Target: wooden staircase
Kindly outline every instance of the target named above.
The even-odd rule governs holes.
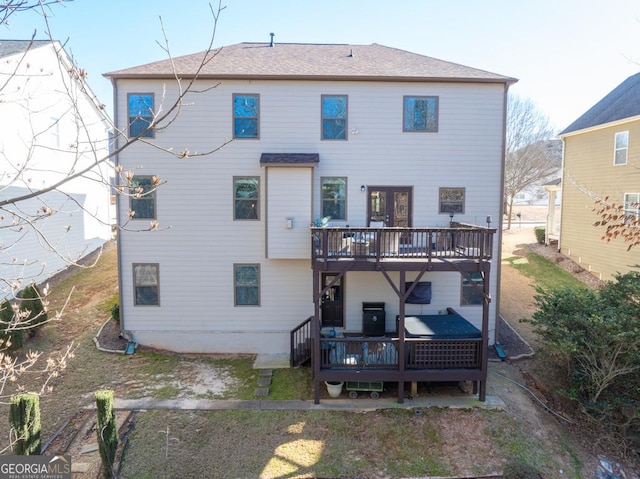
[[[312,345],[312,333],[311,322],[312,318],[311,316],[293,329],[290,334],[290,367],[298,367],[311,359]]]

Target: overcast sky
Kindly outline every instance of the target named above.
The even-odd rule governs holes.
[[[559,130],[564,128],[630,75],[640,71],[640,1],[634,0],[431,0],[224,0],[214,44],[220,46],[243,42],[267,42],[272,31],[276,42],[381,44],[518,78],[511,91],[531,98]],[[157,44],[163,37],[160,21],[161,16],[174,56],[198,52],[207,47],[214,26],[208,0],[75,0],[52,8],[48,18],[54,37],[67,42],[66,49],[89,75],[88,83],[102,102],[112,107],[111,83],[102,77],[102,73],[165,59],[166,55]],[[0,26],[0,39],[29,39],[35,30],[37,39],[45,38],[45,26],[42,16],[32,12],[14,14],[8,26]],[[217,0],[210,2],[217,9]]]

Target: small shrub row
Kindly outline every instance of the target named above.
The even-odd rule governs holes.
[[[16,350],[21,348],[24,344],[26,338],[34,336],[39,328],[41,328],[48,319],[48,315],[45,308],[40,291],[35,285],[30,285],[25,288],[13,304],[5,299],[0,305],[0,350]]]
[[[13,452],[18,455],[41,455],[41,428],[39,396],[34,393],[25,393],[12,396],[10,405],[9,416]],[[97,434],[98,444],[103,466],[101,475],[106,479],[115,477],[114,464],[118,445],[117,428],[114,409],[114,392],[110,390],[100,390],[95,393],[97,412]]]
[[[534,230],[537,242],[540,244],[544,244],[545,243],[546,229],[545,227],[535,227]]]
[[[640,309],[638,305],[640,298],[640,272],[632,271],[625,274],[617,274],[599,290],[567,287],[553,290],[539,290],[535,298],[538,309],[530,321],[541,340],[541,348],[546,357],[552,358],[563,371],[569,383],[563,388],[568,397],[579,400],[591,412],[597,416],[605,414],[612,405],[637,405],[637,388],[629,387],[630,383],[637,386],[640,373]]]
[[[119,305],[120,304],[116,303],[111,307],[111,316],[119,325],[120,320],[119,309]]]

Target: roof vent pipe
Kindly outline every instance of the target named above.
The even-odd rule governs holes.
[[[354,57],[353,50],[354,49],[350,49],[350,53],[349,53],[348,57]]]
[[[270,33],[270,37],[271,37],[270,41],[270,45],[268,46],[273,47],[274,47],[274,43],[273,39],[275,35],[274,33]]]

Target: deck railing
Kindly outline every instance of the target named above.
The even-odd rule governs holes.
[[[345,370],[373,370],[388,369],[395,370],[399,369],[398,346],[399,338],[345,337],[347,338],[320,338],[321,351],[320,360],[320,369]],[[449,369],[481,369],[481,360],[482,342],[480,338],[459,340],[412,338],[405,338],[406,356],[404,363],[406,369],[438,370]]]
[[[475,226],[462,225],[449,228],[349,228],[333,227],[311,228],[313,261],[341,260],[348,259],[354,260],[461,259],[491,260],[492,255],[494,229]]]
[[[290,367],[298,367],[311,358],[313,333],[312,326],[312,321],[313,317],[309,317],[290,332]]]
[[[406,340],[408,345],[408,355],[406,363],[407,369],[479,369],[481,366],[481,347],[482,343],[480,338],[456,340],[446,339],[440,339],[424,340],[411,338]]]

